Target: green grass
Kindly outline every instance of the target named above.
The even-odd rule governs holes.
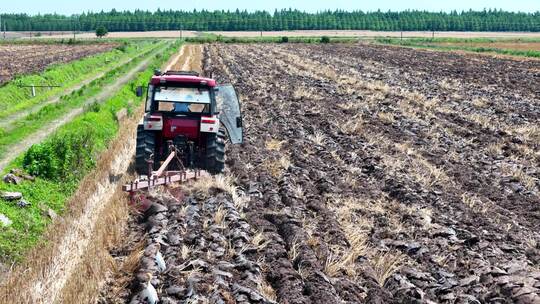
[[[489,47],[479,47],[456,45],[454,46],[450,45],[440,45],[437,43],[498,43],[496,42],[514,43],[540,42],[540,39],[531,38],[509,39],[500,39],[478,38],[465,39],[451,38],[437,38],[433,39],[423,38],[411,38],[403,40],[396,38],[376,38],[375,41],[379,43],[431,49],[442,50],[461,50],[482,53],[492,53],[517,56],[525,57],[540,58],[540,51],[532,50],[519,50],[503,48]]]
[[[160,66],[177,50],[180,44],[176,43],[166,49],[162,54],[155,55],[149,68],[138,74],[136,78],[124,86],[112,97],[98,107],[93,107],[72,121],[63,126],[53,135],[40,144],[36,145],[34,149],[46,147],[59,139],[78,135],[83,133],[90,134],[92,145],[85,147],[91,155],[91,159],[85,159],[79,168],[81,174],[72,174],[66,171],[63,178],[57,179],[49,179],[37,177],[35,182],[25,181],[19,185],[0,183],[0,190],[22,192],[25,198],[32,204],[28,207],[21,208],[12,203],[0,200],[0,213],[4,214],[14,222],[10,227],[0,227],[0,261],[6,263],[23,260],[25,252],[37,243],[51,220],[44,213],[49,207],[60,214],[64,212],[66,202],[75,191],[82,178],[94,165],[99,155],[116,135],[118,131],[118,123],[114,114],[121,109],[128,107],[129,100],[134,102],[134,106],[140,105],[143,100],[135,95],[135,86],[146,84],[153,73],[153,68]],[[11,168],[22,168],[25,155],[22,155],[9,165],[7,171]]]
[[[67,96],[63,96],[58,103],[50,104],[45,106],[38,111],[27,116],[15,122],[13,128],[9,131],[0,132],[0,157],[4,155],[9,149],[11,145],[20,141],[41,128],[45,124],[79,107],[101,91],[102,87],[112,82],[117,78],[135,66],[146,56],[146,52],[139,55],[128,64],[114,69],[106,73],[104,77],[94,80],[89,84]],[[161,47],[163,43],[159,43],[157,47]],[[152,49],[146,51],[152,51]]]
[[[108,52],[91,56],[65,64],[57,64],[47,67],[43,73],[33,75],[19,76],[0,87],[0,119],[18,112],[45,101],[61,93],[80,82],[106,70],[115,65],[120,61],[133,57],[140,53],[146,51],[154,45],[145,41],[137,44],[131,43]],[[29,84],[44,85],[62,85],[58,88],[36,88],[37,97],[32,97],[30,88],[21,88],[17,85],[31,85]]]

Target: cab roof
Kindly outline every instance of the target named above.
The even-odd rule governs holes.
[[[166,83],[169,84],[173,83],[176,84],[198,84],[205,85],[209,87],[215,87],[217,82],[213,79],[202,77],[190,75],[160,75],[158,76],[154,75],[151,79],[150,83],[153,85],[158,85]]]

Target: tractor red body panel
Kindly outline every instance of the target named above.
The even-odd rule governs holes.
[[[191,140],[197,140],[200,136],[200,117],[196,118],[184,117],[164,117],[163,128],[163,135],[164,139],[172,139],[177,136],[182,135]]]
[[[178,136],[184,136],[189,140],[197,142],[200,140],[202,134],[200,130],[201,116],[195,117],[169,116],[163,115],[163,128],[161,136],[162,140],[168,140],[173,139]],[[150,79],[150,84],[157,86],[170,84],[175,86],[184,84],[187,85],[200,85],[212,88],[217,85],[214,79],[190,75],[162,74],[164,75],[155,75]]]
[[[225,165],[225,139],[227,135],[223,127],[232,130],[232,134],[241,139],[242,129],[239,104],[236,92],[231,85],[218,86],[214,79],[199,77],[198,73],[190,71],[168,71],[163,74],[156,69],[148,87],[144,119],[137,129],[137,145],[135,156],[136,173],[143,175],[148,174],[151,166],[154,171],[160,167],[162,162],[169,163],[173,157],[179,162],[172,165],[174,170],[181,170],[186,167],[203,169],[213,174],[222,173]],[[138,88],[138,96],[143,91]],[[231,143],[242,143],[237,140]]]
[[[153,76],[150,83],[154,85],[158,85],[162,83],[175,83],[180,84],[178,83],[191,84],[201,84],[205,85],[209,87],[215,87],[217,82],[213,79],[195,76],[189,75],[162,75],[160,76]]]

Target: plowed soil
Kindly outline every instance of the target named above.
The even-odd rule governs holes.
[[[233,83],[241,95],[246,137],[243,146],[227,146],[227,175],[235,177],[199,181],[197,185],[152,196],[153,207],[143,216],[133,217],[127,243],[114,254],[121,260],[135,261],[132,275],[126,272],[111,283],[102,302],[141,302],[140,293],[151,282],[163,303],[266,303],[270,302],[289,303],[540,303],[540,168],[540,62],[372,45],[253,45],[213,45],[205,47],[204,70],[222,83]],[[154,258],[158,250],[168,265],[160,272]]]
[[[0,45],[0,84],[7,82],[17,75],[33,73],[42,71],[48,66],[55,63],[65,63],[98,53],[110,50],[117,45],[108,43],[106,44],[84,45],[60,45],[48,44],[26,45]]]

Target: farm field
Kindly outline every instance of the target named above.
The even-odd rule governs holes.
[[[515,41],[496,41],[492,42],[469,42],[471,43],[463,42],[457,42],[453,43],[451,42],[441,43],[437,43],[434,45],[449,47],[464,47],[481,48],[479,47],[486,48],[493,48],[514,50],[529,51],[529,50],[540,51],[540,42]]]
[[[203,301],[234,303],[462,303],[537,303],[540,299],[540,191],[539,62],[376,45],[301,45],[214,44],[205,46],[202,70],[223,83],[233,83],[241,95],[246,141],[242,146],[227,146],[228,174],[165,193],[153,193],[153,202],[159,203],[144,216],[132,216],[124,243],[113,251],[121,269],[102,292],[102,303],[123,303],[135,298],[149,278],[164,303]],[[160,274],[151,257],[158,249],[163,255],[168,270]]]
[[[268,3],[154,1],[150,3],[84,1],[58,7],[30,2],[5,4],[0,21],[0,304],[179,304],[540,304],[540,10],[529,1],[501,3],[419,1],[408,3],[344,1],[324,2],[291,1],[284,9]]]
[[[375,41],[382,44],[388,44],[430,49],[446,51],[461,51],[481,53],[496,54],[534,58],[540,58],[540,43],[538,39],[532,38],[520,38],[514,39],[502,38],[498,39],[488,38],[437,38],[433,39],[419,38],[402,39],[390,38],[376,38]]]
[[[297,30],[295,31],[211,31],[206,32],[188,31],[157,31],[135,32],[112,32],[108,34],[108,38],[167,38],[192,37],[196,37],[206,33],[210,34],[221,35],[227,37],[278,37],[282,36],[295,37],[318,37],[322,36],[341,37],[400,37],[402,32],[396,31],[380,31],[358,30]],[[525,38],[540,38],[540,33],[522,32],[435,32],[435,37],[456,38]],[[403,37],[418,37],[431,38],[433,33],[429,31],[407,31],[403,32]],[[62,32],[58,33],[48,32],[39,38],[69,38],[73,37],[73,33],[69,32]],[[75,38],[96,38],[95,33],[77,33]],[[24,36],[29,33],[25,32],[20,34]]]
[[[40,44],[30,45],[18,44],[12,45],[0,44],[0,84],[7,82],[17,75],[33,73],[42,71],[49,65],[57,63],[65,63],[95,54],[108,51],[118,45],[114,43],[109,43],[105,44],[75,45],[58,45]]]

